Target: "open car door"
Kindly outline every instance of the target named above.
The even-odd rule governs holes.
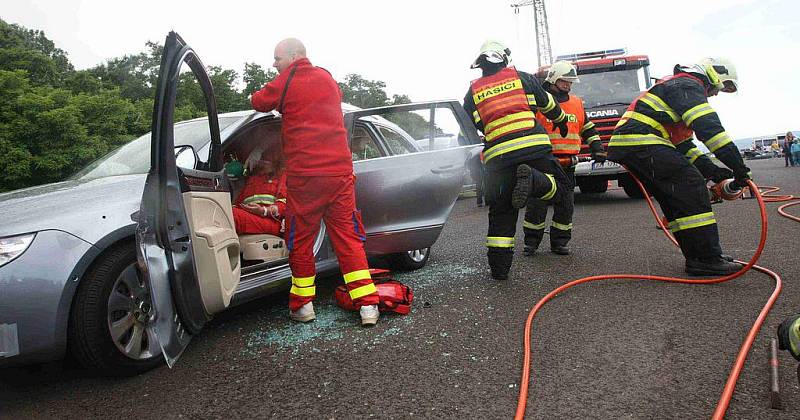
[[[157,339],[168,364],[171,368],[191,339],[214,314],[223,310],[228,306],[239,282],[241,269],[238,238],[236,234],[232,215],[230,186],[224,173],[216,105],[211,83],[203,65],[193,50],[175,32],[170,32],[165,40],[154,105],[151,147],[151,166],[143,193],[136,235],[139,267],[151,295],[152,313]],[[174,146],[174,112],[182,64],[188,66],[205,96],[210,145],[207,161],[202,161],[190,146]]]

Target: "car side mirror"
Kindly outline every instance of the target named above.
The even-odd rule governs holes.
[[[199,159],[197,153],[191,145],[181,145],[175,147],[175,151],[176,165],[183,168],[194,169],[196,164]]]

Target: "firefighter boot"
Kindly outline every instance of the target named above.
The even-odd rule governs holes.
[[[787,318],[781,323],[778,329],[779,348],[782,350],[788,350],[794,358],[800,361],[800,315],[795,315]]]
[[[560,255],[569,255],[570,253],[570,248],[564,245],[552,245],[551,248],[551,252]]]
[[[521,164],[517,166],[516,177],[516,183],[512,192],[511,202],[513,207],[519,209],[526,206],[530,195],[545,200],[550,200],[556,192],[556,185],[554,180],[549,176],[525,164]]]
[[[504,249],[490,249],[487,254],[492,277],[497,280],[507,280],[513,258],[513,251]]]
[[[686,262],[685,269],[688,274],[698,276],[722,276],[732,274],[740,270],[743,266],[738,263],[727,261],[719,256],[708,258],[697,258],[687,259]]]
[[[306,323],[315,320],[315,314],[312,302],[308,302],[295,311],[290,311],[290,319],[294,321]]]

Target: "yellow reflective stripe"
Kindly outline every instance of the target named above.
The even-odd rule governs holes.
[[[477,110],[475,111],[473,111],[473,118],[475,122],[476,123],[480,122],[480,116]]]
[[[534,224],[530,222],[526,221],[523,221],[523,228],[525,228],[537,230],[544,230],[546,226],[546,222],[543,222],[538,224]]]
[[[591,121],[589,121],[585,123],[582,128],[581,131],[582,132],[595,127],[595,124]]]
[[[303,277],[301,278],[292,276],[292,284],[299,287],[306,287],[313,286],[315,281],[315,276],[307,277]]]
[[[594,135],[590,137],[585,141],[589,144],[590,144],[595,141],[599,141],[602,139],[598,136],[600,135]]]
[[[525,119],[529,119],[536,118],[532,111],[523,111],[521,112],[513,113],[490,122],[487,124],[485,126],[486,131],[491,131],[500,125],[508,123],[517,120]]]
[[[275,201],[275,196],[268,194],[258,194],[248,197],[242,201],[247,204],[273,204]]]
[[[355,300],[360,298],[377,292],[376,286],[372,283],[359,287],[349,291],[349,295],[352,300]]]
[[[674,145],[671,142],[653,134],[618,134],[611,137],[609,144],[609,146],[633,146],[657,144],[665,145],[674,149]]]
[[[552,220],[551,227],[564,231],[567,231],[572,229],[573,225],[572,223],[567,224],[563,224],[553,221]]]
[[[704,142],[705,144],[711,152],[714,152],[732,141],[727,133],[723,131],[714,136],[708,140]]]
[[[315,295],[315,286],[307,287],[298,287],[293,285],[290,290],[290,294],[292,294],[303,297],[310,297]]]
[[[540,197],[543,200],[548,200],[552,199],[555,194],[557,190],[557,185],[553,175],[545,173],[546,177],[550,180],[551,185],[551,189],[544,195]]]
[[[670,232],[674,232],[715,224],[716,222],[713,212],[705,213],[679,218],[669,223]]]
[[[486,140],[491,141],[496,138],[514,131],[525,129],[531,129],[535,127],[535,120],[529,119],[530,120],[525,120],[514,123],[511,123],[490,131],[487,130],[486,135]]]
[[[515,242],[515,238],[511,237],[494,237],[486,236],[486,247],[490,247],[509,248],[514,246]]]
[[[343,275],[345,283],[350,283],[354,281],[366,279],[371,279],[370,273],[368,269],[363,270],[359,270],[347,273]]]
[[[703,103],[688,110],[682,115],[682,119],[683,119],[687,126],[691,126],[692,122],[700,117],[715,112],[708,103]]]
[[[541,112],[546,113],[550,111],[555,108],[556,104],[556,103],[553,97],[549,92],[545,92],[547,97],[547,103],[544,108],[543,107]]]
[[[580,151],[580,144],[570,143],[569,144],[565,143],[552,143],[552,149],[554,153],[561,152],[576,151]]]
[[[567,119],[567,114],[562,110],[561,114],[556,118],[551,121],[554,123],[559,123]]]
[[[277,199],[276,202],[279,202],[286,203],[286,199],[284,198],[280,198],[282,199]]]
[[[703,154],[700,150],[695,147],[694,147],[685,153],[685,155],[690,163],[694,163],[699,157],[703,155]]]
[[[633,119],[640,122],[645,124],[657,130],[661,133],[663,138],[669,139],[669,134],[666,130],[663,125],[654,119],[646,115],[637,112],[631,111],[626,111],[621,119],[628,118]]]
[[[530,106],[536,106],[537,104],[535,97],[535,95],[529,94],[527,94],[526,97],[527,97],[527,101]]]
[[[666,113],[672,120],[674,122],[681,120],[678,116],[662,99],[657,96],[649,92],[640,98],[640,100],[652,108],[653,110]]]
[[[510,140],[500,143],[487,150],[484,154],[484,164],[494,157],[510,152],[524,148],[542,145],[550,145],[549,137],[545,134],[534,134]]]
[[[572,133],[568,133],[567,137],[563,137],[558,133],[548,133],[549,138],[553,140],[565,139],[568,140],[577,140],[579,143],[581,139],[579,135],[580,134]]]
[[[513,79],[501,84],[487,87],[473,94],[473,100],[476,106],[485,100],[493,96],[504,94],[517,89],[522,89],[522,83],[520,79]]]

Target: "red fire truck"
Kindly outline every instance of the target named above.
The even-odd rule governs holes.
[[[571,88],[572,93],[582,98],[588,118],[593,121],[605,147],[615,126],[630,104],[638,95],[652,86],[649,70],[649,58],[645,55],[628,55],[624,49],[616,49],[558,56],[557,61],[568,61],[575,64],[581,83],[574,83]],[[616,180],[630,197],[641,198],[641,193],[636,184],[621,166],[613,162],[608,161],[602,164],[592,161],[579,163],[576,169],[576,183],[582,193],[605,193],[609,180]],[[537,77],[543,80],[550,66],[542,66],[537,73]],[[583,145],[581,155],[589,155],[588,146]]]

